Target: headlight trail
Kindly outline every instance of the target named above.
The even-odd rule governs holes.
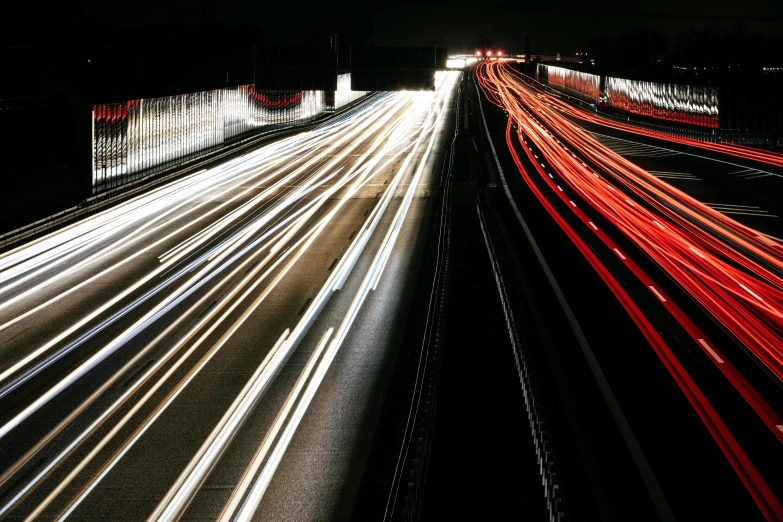
[[[328,194],[317,198],[288,218],[285,219],[265,234],[257,239],[245,249],[246,251],[256,247],[261,241],[265,240],[268,235],[276,231],[276,229],[286,224],[286,222],[296,217],[307,209],[307,208],[317,204],[322,204]],[[148,371],[148,375],[150,375],[164,364],[164,363],[179,347],[179,344],[171,350],[167,356],[162,359],[159,363]],[[197,326],[195,331],[208,322],[209,319],[220,310],[221,306],[219,306],[212,310],[211,314],[202,320]],[[226,279],[230,278],[234,274],[239,273],[243,268],[252,263],[253,256],[234,270]],[[194,309],[203,304],[212,293],[219,287],[215,287],[215,289],[200,300],[192,309]],[[241,285],[231,293],[223,302],[228,302],[228,300],[231,296],[236,294]],[[279,238],[280,240],[281,235],[278,235],[276,239],[272,240],[274,244],[280,244]],[[9,475],[6,472],[0,480],[0,483],[3,483]],[[372,167],[372,163],[363,166],[361,170],[368,170],[367,167]],[[288,225],[284,230],[283,233],[287,233],[290,229],[292,225]],[[250,281],[255,274],[255,272],[247,277],[246,281]],[[45,438],[50,439],[56,434],[55,433],[51,433]],[[27,461],[33,455],[26,455],[23,461]],[[117,377],[126,371],[124,369],[117,373]],[[109,409],[101,418],[103,418],[107,415],[109,411],[114,411],[113,409]],[[114,409],[120,405],[122,401],[118,401],[115,405]],[[6,505],[4,509],[0,510],[0,514],[10,506]],[[87,430],[81,435],[85,436],[91,430]],[[140,379],[139,386],[147,379]],[[264,264],[256,267],[256,273],[263,265]],[[85,405],[83,405],[79,408],[79,412],[84,409]],[[382,139],[386,136],[386,132],[379,137]],[[123,401],[128,395],[127,391],[123,397]],[[148,346],[142,353],[149,350],[150,346]],[[269,250],[274,251],[277,247],[273,247]],[[24,463],[19,463],[15,468],[17,468]],[[391,158],[385,162],[387,163],[391,162]],[[263,248],[257,252],[263,252]],[[65,454],[59,457],[64,458]],[[136,387],[131,391],[136,391]],[[244,297],[240,299],[240,301],[245,298]],[[272,258],[268,257],[267,260]],[[331,191],[333,193],[335,189]]]
[[[331,232],[345,205],[373,183],[379,185],[380,200],[367,212],[362,226],[295,327],[280,337],[225,413],[159,508],[161,520],[177,518],[187,507],[205,479],[295,350],[328,300],[349,276],[414,160],[420,162],[381,248],[375,254],[372,272],[364,275],[371,291],[379,279],[414,192],[441,121],[443,96],[452,89],[456,76],[436,93],[402,93],[380,96],[347,117],[278,142],[146,194],[0,257],[0,314],[0,336],[15,331],[28,320],[56,312],[55,305],[108,279],[127,273],[131,265],[142,266],[125,285],[52,334],[48,340],[23,353],[0,371],[0,400],[35,383],[59,361],[80,350],[84,358],[64,375],[59,375],[0,425],[0,438],[18,443],[22,424],[36,420],[38,411],[88,374],[111,372],[77,403],[66,406],[63,419],[37,439],[0,476],[0,487],[7,487],[0,517],[20,514],[24,519],[69,518],[162,416],[171,416],[178,398],[229,343],[255,311],[288,278],[315,241]],[[333,343],[323,342],[293,396],[302,409],[301,395],[318,371]],[[103,363],[132,341],[133,348],[115,371]],[[119,333],[93,347],[99,332],[122,323]],[[117,386],[155,350],[155,356],[121,388]],[[374,183],[377,173],[394,168],[393,179]],[[151,340],[136,339],[154,324],[160,324]],[[58,290],[66,281],[87,274],[72,287]],[[114,389],[109,402],[99,400]],[[296,427],[286,424],[287,434]]]
[[[590,210],[602,216],[664,271],[686,294],[721,325],[779,384],[783,379],[783,263],[780,256],[780,245],[693,199],[597,143],[590,135],[546,104],[509,68],[497,62],[479,65],[476,78],[488,99],[508,112],[506,142],[525,183],[609,287],[648,340],[707,427],[766,518],[779,519],[783,514],[783,508],[716,412],[646,318],[596,256],[550,202],[539,185],[543,185],[631,270],[692,338],[695,345],[719,369],[779,441],[783,442],[783,421],[722,353],[652,279],[587,216],[573,199],[582,200]],[[534,167],[532,172],[523,166],[517,150],[521,150]],[[533,181],[532,173],[538,174],[540,182]]]
[[[215,266],[238,248],[241,243],[259,230],[284,209],[297,203],[307,188],[318,180],[318,174],[309,178],[294,192],[287,196],[259,219],[237,232],[221,253],[173,293],[168,296],[129,328],[97,352],[79,367],[0,428],[0,439],[55,396],[74,382],[151,323],[159,319],[168,310],[200,285],[216,275],[221,269],[214,270]],[[0,374],[0,383],[9,378],[12,374],[42,355],[92,320],[111,308],[146,283],[154,279],[177,261],[185,256],[187,252],[182,251],[167,260],[149,274],[77,322],[42,346],[36,349]],[[367,130],[360,128],[348,134],[327,150],[327,155],[363,131],[364,140],[378,131],[390,117],[390,113],[385,113],[383,118],[373,121],[374,126]],[[305,167],[301,167],[297,171],[279,181],[261,194],[268,194],[303,171]],[[348,152],[343,152],[316,172],[321,173],[325,172],[345,158]],[[209,236],[203,237],[189,246],[190,250],[202,245],[218,231],[213,229]],[[304,165],[314,165],[319,158],[313,158]],[[240,214],[232,213],[231,217],[236,220]],[[248,212],[252,207],[246,205],[243,212]]]
[[[61,381],[56,387],[49,390],[49,392],[41,398],[40,398],[15,418],[8,424],[5,426],[14,425],[18,425],[19,422],[21,422],[20,417],[22,415],[28,416],[34,412],[40,405],[48,400],[64,388],[63,382],[69,383],[69,381],[71,382],[76,379],[72,376],[78,372],[82,374],[88,370],[91,367],[86,364],[74,371],[71,376],[67,377],[65,381]],[[316,202],[320,201],[321,203],[325,202],[329,195],[330,195],[337,191],[342,185],[335,185],[330,191],[321,196]],[[147,317],[152,313],[159,313],[160,305],[151,312],[144,317]],[[255,274],[255,272],[246,277],[245,281],[250,281]],[[250,259],[247,262],[238,268],[234,272],[236,273],[244,266],[250,262]],[[256,268],[256,272],[262,268],[263,264]],[[198,275],[193,279],[198,281]],[[255,283],[257,284],[260,283],[261,279]],[[144,318],[142,320],[136,323],[137,325],[138,323],[145,320]],[[91,363],[93,361],[88,360],[87,363]],[[172,295],[168,297],[171,299]],[[219,308],[214,311],[217,312]],[[343,182],[347,182],[347,178],[346,180]],[[259,241],[257,239],[256,243]],[[262,252],[263,250],[258,251]],[[0,514],[2,514],[1,510]]]
[[[244,522],[252,519],[271,480],[294,434],[317,390],[367,296],[376,286],[406,215],[418,182],[421,176],[434,142],[432,137],[412,181],[407,190],[402,204],[398,210],[354,298],[311,380],[304,391],[298,386],[289,398],[273,426],[264,438],[263,442],[233,493],[220,518],[220,522],[227,522],[232,519],[236,522]],[[251,487],[252,479],[266,457],[272,442],[279,432],[294,401],[296,393],[303,393],[283,432],[260,473]],[[441,107],[445,101],[442,97],[431,114],[435,119],[434,127],[438,128],[442,121]],[[448,83],[438,92],[443,98],[454,86]],[[323,337],[323,342],[332,335],[331,327]]]

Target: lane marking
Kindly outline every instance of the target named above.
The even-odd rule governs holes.
[[[656,288],[650,285],[648,288],[663,302],[667,302],[665,298],[660,293]]]
[[[562,193],[563,191],[563,190],[558,184],[557,187]]]
[[[704,255],[703,255],[698,251],[694,248],[693,247],[689,247],[689,249],[695,253],[700,257],[703,259],[706,259]]]
[[[735,204],[713,203],[709,203],[705,202],[704,204],[710,206],[730,207],[745,208],[754,209],[758,209],[761,207],[757,206],[745,205]]]
[[[614,248],[613,250],[621,259],[625,260],[626,258],[621,252],[618,248]]]
[[[598,383],[599,387],[626,445],[639,472],[660,519],[668,522],[676,520],[661,487],[638,440],[613,391],[581,327],[541,252],[511,193],[490,134],[483,109],[481,94],[478,85],[474,82],[474,87],[479,100],[479,108],[486,136],[495,161],[504,191],[546,277],[575,335],[592,373]],[[500,279],[496,276],[499,292],[501,287]]]
[[[724,364],[724,363],[723,359],[719,357],[719,356],[707,343],[704,339],[699,338],[698,341],[713,357],[719,364]]]
[[[598,230],[598,227],[591,221],[589,221],[590,226],[595,230]]]
[[[744,289],[747,292],[758,300],[763,302],[763,299],[758,295],[752,291],[742,283],[738,283],[740,287]]]
[[[739,172],[755,170],[761,173],[783,178],[783,174],[774,173],[757,169],[747,168],[746,166],[728,161],[714,158],[694,153],[677,151],[672,149],[667,149],[663,147],[657,147],[674,153],[696,157],[710,161],[738,167],[742,167],[742,170],[734,172],[734,174]],[[613,139],[633,143],[639,143],[630,140],[619,138],[611,138]],[[612,137],[598,133],[591,133],[594,135],[610,138]],[[689,145],[683,145],[685,146],[692,147]],[[751,159],[746,161],[752,161]]]
[[[731,210],[717,209],[717,208],[713,209],[720,213],[725,214],[742,215],[758,217],[779,217],[773,214],[768,213],[764,213],[744,212],[735,210]]]

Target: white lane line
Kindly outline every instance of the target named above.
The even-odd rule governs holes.
[[[626,258],[621,252],[618,248],[614,248],[613,250],[621,259],[625,260]]]
[[[763,299],[743,284],[742,283],[738,283],[741,288],[743,289],[755,298],[760,301],[763,301]]]
[[[548,173],[548,175],[552,180],[553,178],[553,177],[551,173]]]
[[[702,179],[694,176],[687,176],[689,177],[683,176],[661,175],[659,174],[654,176],[660,179],[670,180],[691,181],[702,181]]]
[[[712,356],[719,364],[723,364],[724,362],[722,358],[710,347],[704,339],[699,338],[698,341]]]
[[[569,203],[574,207],[576,207],[576,204],[571,200],[569,200]]]
[[[757,206],[745,205],[735,204],[713,203],[709,203],[705,202],[704,204],[709,206],[716,207],[730,207],[750,209],[758,209],[761,207]]]
[[[658,290],[654,287],[650,285],[650,286],[647,287],[658,297],[661,302],[666,302],[666,300]]]
[[[557,186],[558,190],[562,192],[563,192],[563,190],[558,184]]]
[[[591,221],[589,221],[590,226],[595,230],[598,230],[598,227]]]
[[[633,207],[635,207],[635,205],[631,200],[627,199],[625,201],[630,205]]]
[[[665,227],[660,223],[656,220],[653,220],[653,223],[657,225],[661,230],[665,229]]]
[[[778,245],[783,243],[783,239],[778,238],[769,234],[761,232],[762,235],[773,240],[778,242],[778,244],[772,244],[768,241],[764,241],[766,242],[772,246],[776,246],[777,247],[781,245]],[[760,236],[756,236],[760,238],[762,237]]]
[[[715,210],[723,214],[744,215],[748,216],[763,217],[779,217],[776,215],[768,213],[750,212],[746,212],[735,210],[725,210],[716,208]]]
[[[675,151],[675,150],[662,147],[657,147],[657,148],[670,151],[676,154],[686,155],[700,158],[706,160],[742,168],[742,170],[729,173],[729,174],[733,174],[755,170],[761,173],[766,173],[766,174],[783,178],[783,174],[774,173],[756,169],[751,169],[739,164],[724,160],[717,159],[712,157],[704,156],[696,153]],[[612,139],[633,143],[637,143],[630,140],[619,138],[614,138]],[[595,136],[610,137],[608,136],[597,133],[590,133]]]
[[[689,249],[695,253],[700,257],[703,259],[706,259],[705,256],[698,251],[694,248],[693,247],[689,247]]]
[[[679,176],[683,176],[690,177],[694,175],[687,172],[673,172],[666,170],[648,170],[647,172],[651,174],[673,174]]]
[[[783,425],[778,424],[777,426],[776,424],[777,429],[782,432],[783,432]]]

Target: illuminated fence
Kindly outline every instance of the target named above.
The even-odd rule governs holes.
[[[324,91],[257,91],[251,84],[236,87],[190,94],[93,106],[93,170],[92,185],[94,194],[114,188],[148,175],[158,167],[165,167],[173,161],[208,152],[238,137],[261,130],[309,121],[325,111]],[[336,98],[344,105],[362,94],[340,93]]]
[[[339,109],[353,102],[368,93],[367,91],[351,91],[351,77],[350,73],[338,75],[337,88],[335,95],[335,109]]]
[[[651,118],[710,128],[718,128],[718,88],[712,87],[646,82],[604,76],[605,84],[601,90],[601,76],[581,72],[563,68],[539,64],[536,71],[536,79],[541,83],[588,102],[597,104],[603,95],[609,107],[619,111]]]
[[[600,96],[600,76],[559,67],[550,66],[542,64],[538,64],[536,74],[537,80],[551,87],[588,102],[597,104]]]
[[[609,106],[615,109],[652,118],[711,128],[718,128],[718,89],[713,87],[645,82],[617,78],[606,77],[606,93]]]

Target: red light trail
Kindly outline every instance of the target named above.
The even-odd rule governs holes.
[[[516,149],[521,148],[546,186],[615,254],[673,316],[782,443],[783,421],[698,327],[619,246],[594,224],[562,188],[579,194],[583,201],[620,231],[720,325],[780,384],[783,380],[783,264],[780,257],[781,245],[717,212],[657,178],[603,146],[562,114],[586,116],[564,103],[532,91],[509,66],[496,62],[482,64],[476,69],[478,83],[489,100],[509,113],[505,141],[527,186],[596,271],[624,307],[693,406],[766,518],[775,521],[783,518],[783,508],[704,395],[633,300],[574,229],[568,225],[523,166]],[[543,164],[545,160],[563,182],[561,186]],[[534,145],[544,157],[540,159],[530,145]]]
[[[635,134],[707,150],[740,158],[765,163],[783,168],[783,154],[767,150],[741,145],[708,142],[684,137],[670,135],[664,132],[648,129],[639,126],[623,123],[595,113],[575,107],[556,98],[550,96],[547,101],[554,105],[557,109],[570,116],[591,123]],[[517,79],[519,83],[531,83],[536,81],[525,77],[513,70],[508,70],[508,74]],[[583,102],[575,97],[562,93],[578,102]],[[683,118],[672,118],[665,118],[671,121],[679,121]],[[577,89],[576,84],[572,88]]]

